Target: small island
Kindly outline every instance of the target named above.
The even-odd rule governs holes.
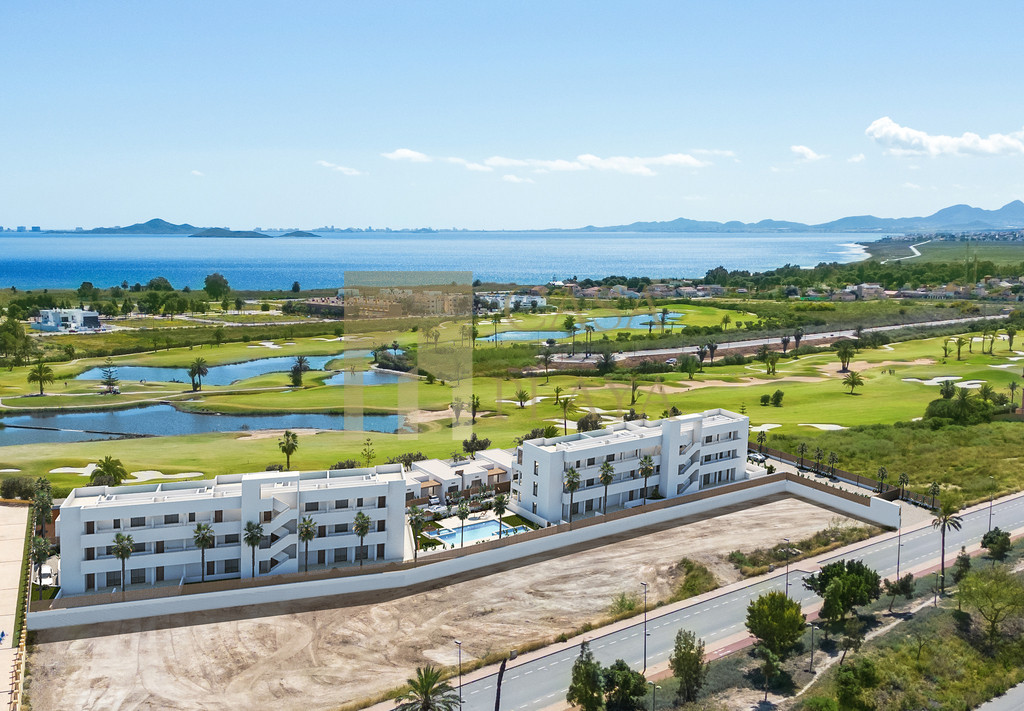
[[[207,228],[191,234],[190,237],[211,238],[270,238],[270,236],[256,231],[244,231],[232,230],[224,228]]]
[[[297,230],[281,235],[281,237],[292,238],[316,238],[320,236],[318,235],[307,231]]]

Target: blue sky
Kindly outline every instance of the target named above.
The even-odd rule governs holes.
[[[752,221],[768,218],[818,222],[853,214],[917,216],[960,201],[991,209],[1024,195],[1024,54],[1019,50],[1020,2],[957,3],[569,2],[106,2],[5,3],[0,12],[3,47],[0,68],[0,225],[37,224],[47,228],[124,224],[151,218],[239,228],[341,226],[539,228],[689,218]]]

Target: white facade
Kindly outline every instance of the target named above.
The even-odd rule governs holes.
[[[514,294],[510,292],[482,292],[475,295],[480,299],[484,301],[492,307],[499,310],[512,309],[517,305],[520,310],[530,310],[535,307],[538,308],[544,308],[547,304],[546,298],[535,294]],[[496,301],[496,308],[494,305]]]
[[[206,551],[206,580],[253,577],[252,550],[243,543],[244,526],[250,521],[261,522],[265,536],[255,555],[257,575],[299,572],[306,545],[298,540],[297,525],[302,518],[311,516],[317,527],[316,537],[309,543],[309,566],[344,565],[360,559],[375,561],[403,560],[405,553],[405,512],[406,482],[400,463],[365,469],[306,472],[263,472],[216,477],[212,480],[115,487],[87,487],[75,489],[62,505],[56,527],[61,543],[61,594],[81,594],[120,586],[121,562],[108,551],[117,533],[131,534],[136,548],[126,564],[126,575],[130,587],[201,580],[201,552],[192,541],[197,522],[211,525],[216,545]],[[370,516],[371,528],[362,546],[351,526],[358,511]]]
[[[98,312],[79,309],[52,309],[48,310],[41,310],[39,320],[33,324],[33,329],[56,332],[61,331],[71,332],[97,330],[102,328]]]
[[[699,413],[652,421],[641,420],[614,424],[606,429],[547,439],[528,440],[518,447],[514,458],[511,509],[538,523],[558,523],[568,520],[570,495],[564,488],[565,473],[572,467],[580,474],[580,487],[572,496],[574,517],[602,509],[605,490],[599,479],[601,465],[607,461],[614,466],[614,479],[608,488],[608,507],[610,511],[642,503],[644,480],[640,472],[640,461],[645,456],[651,457],[655,468],[647,483],[648,498],[656,491],[665,498],[671,498],[747,478],[746,461],[749,418],[720,408]]]
[[[407,499],[437,497],[442,505],[447,502],[448,497],[452,494],[476,487],[490,486],[509,481],[512,462],[512,455],[508,450],[493,449],[477,452],[474,459],[467,459],[456,462],[448,460],[429,459],[413,462],[411,466],[405,473],[407,492]]]

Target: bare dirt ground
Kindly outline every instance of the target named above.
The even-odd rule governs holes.
[[[223,709],[227,708],[328,709],[400,685],[418,665],[456,663],[454,639],[462,639],[464,659],[515,648],[534,640],[550,638],[604,615],[615,593],[639,591],[641,580],[651,583],[652,599],[666,598],[672,590],[677,562],[685,556],[706,563],[724,585],[739,578],[723,556],[735,548],[751,549],[819,531],[841,516],[796,499],[779,499],[714,517],[631,533],[596,547],[515,567],[511,565],[475,579],[453,579],[444,587],[382,595],[322,599],[302,604],[281,604],[94,626],[87,629],[41,631],[30,659],[32,705],[38,709]]]

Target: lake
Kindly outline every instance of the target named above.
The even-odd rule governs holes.
[[[393,433],[405,423],[402,415],[364,415],[360,418],[334,414],[308,414],[224,415],[184,412],[164,404],[124,410],[96,412],[35,413],[20,415],[8,415],[0,418],[0,424],[21,426],[58,428],[65,431],[26,429],[6,427],[0,431],[0,445],[82,441],[109,438],[92,432],[106,432],[143,435],[181,435],[248,430],[314,428],[328,430],[343,430],[349,423],[361,430]],[[354,421],[346,424],[346,419]]]
[[[27,289],[78,287],[85,280],[104,288],[123,282],[144,283],[155,276],[164,276],[176,287],[202,288],[204,276],[215,271],[224,275],[235,289],[289,289],[295,280],[304,288],[328,288],[341,286],[345,270],[380,271],[471,271],[479,280],[536,284],[569,277],[598,278],[614,275],[665,277],[701,277],[714,266],[762,272],[788,263],[811,267],[820,262],[850,262],[865,258],[865,251],[853,242],[876,239],[875,235],[811,233],[735,233],[464,232],[418,233],[328,233],[312,238],[194,238],[176,235],[104,235],[0,233],[0,286]]]
[[[203,385],[229,385],[237,381],[275,372],[288,372],[296,360],[293,356],[266,358],[236,363],[208,367],[208,374],[202,378]],[[123,382],[149,381],[190,383],[187,368],[140,366],[115,366],[116,376]],[[327,356],[306,356],[311,370],[323,370],[328,362],[337,359],[337,355]],[[77,376],[77,380],[101,380],[103,376],[101,367],[94,367]]]

